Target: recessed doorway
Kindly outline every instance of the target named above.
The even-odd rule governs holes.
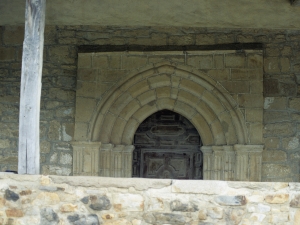
[[[156,178],[187,179],[203,179],[202,170],[202,155],[200,148],[202,145],[201,139],[196,129],[188,119],[177,113],[167,110],[163,110],[155,113],[150,116],[141,123],[136,132],[134,138],[134,143],[135,149],[133,153],[133,177]]]

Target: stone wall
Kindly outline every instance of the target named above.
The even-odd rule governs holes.
[[[134,225],[159,224],[206,225],[212,224],[225,225],[243,224],[247,225],[270,224],[300,224],[300,185],[296,183],[266,183],[211,181],[163,180],[131,178],[72,177],[29,175],[15,175],[4,173],[0,175],[0,224],[49,224],[53,225],[60,224],[83,224],[96,225],[100,224],[107,225],[117,224]]]
[[[105,176],[104,171],[111,170],[108,176],[112,176],[118,170],[122,171],[118,177],[131,177],[132,157],[128,157],[133,152],[122,150],[125,144],[131,150],[135,132],[140,124],[149,116],[162,109],[167,109],[178,113],[190,120],[201,136],[203,157],[203,179],[218,180],[261,181],[261,165],[263,114],[263,59],[261,50],[248,50],[238,53],[234,50],[194,51],[187,51],[114,52],[92,53],[79,53],[76,99],[75,128],[73,147],[73,175],[92,175]],[[107,144],[111,144],[111,148],[108,152]],[[107,159],[101,163],[103,157]]]
[[[181,46],[210,46],[222,44],[243,43],[262,43],[263,47],[264,67],[264,141],[265,149],[263,153],[262,180],[267,181],[299,181],[299,161],[300,155],[299,136],[298,132],[299,128],[300,103],[298,87],[300,76],[300,68],[299,45],[300,31],[279,30],[247,29],[210,29],[182,27],[109,27],[87,26],[47,26],[45,33],[45,46],[41,111],[41,171],[45,174],[72,175],[72,149],[69,143],[73,139],[76,83],[78,46],[85,45],[104,45]],[[0,77],[1,81],[0,96],[1,121],[0,142],[0,166],[2,171],[8,169],[17,170],[18,107],[23,33],[23,27],[7,26],[0,28]]]

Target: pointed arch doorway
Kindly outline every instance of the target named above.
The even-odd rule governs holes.
[[[136,131],[134,138],[134,143],[135,149],[133,153],[132,177],[157,178],[188,179],[203,179],[202,166],[202,153],[199,148],[202,146],[201,138],[196,129],[189,120],[179,114],[169,110],[161,110],[151,115],[142,122]]]

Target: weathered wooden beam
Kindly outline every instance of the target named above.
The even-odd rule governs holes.
[[[19,130],[18,171],[19,174],[39,174],[40,169],[39,129],[40,108],[41,88],[41,83],[43,59],[44,36],[46,0],[26,0],[25,19],[25,36],[23,45],[22,66],[20,98]]]
[[[291,4],[295,6],[300,6],[300,0],[291,0]]]

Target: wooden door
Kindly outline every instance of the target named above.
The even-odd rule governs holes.
[[[202,154],[200,150],[201,140],[197,131],[191,123],[184,117],[178,114],[168,110],[162,110],[148,117],[139,127],[136,132],[134,140],[135,149],[133,153],[133,177],[156,178],[189,179],[202,179]]]

